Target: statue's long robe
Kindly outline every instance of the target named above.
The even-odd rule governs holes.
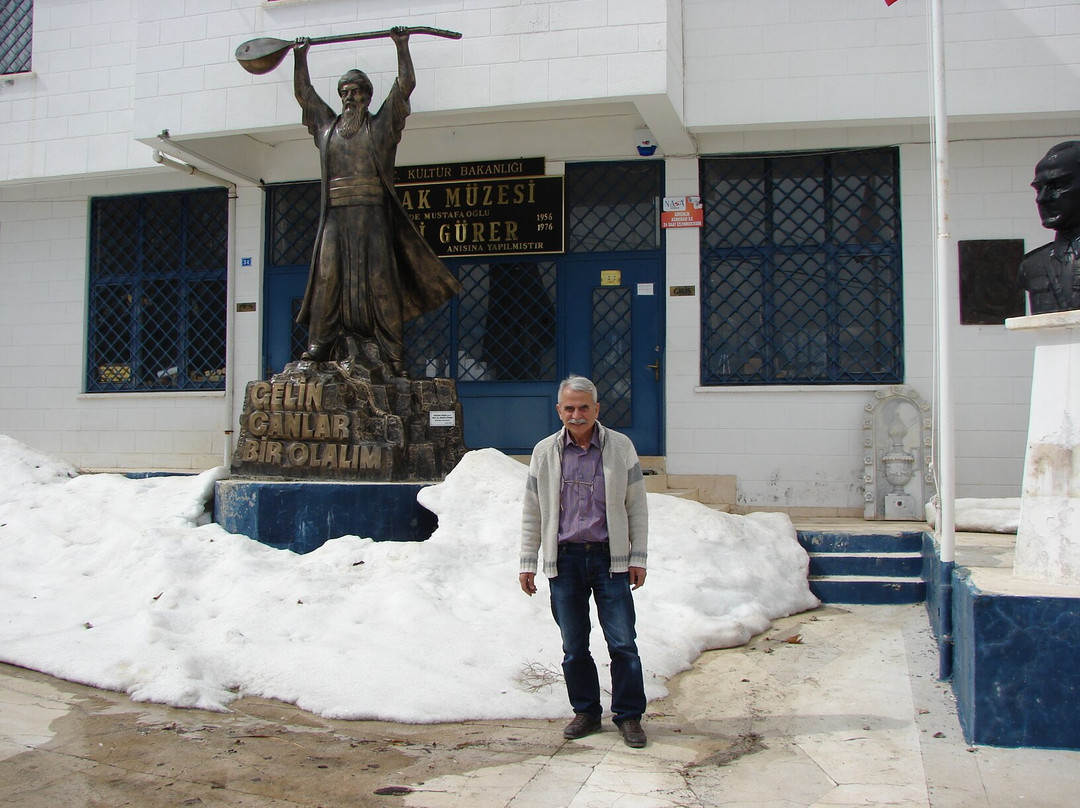
[[[322,187],[320,218],[305,296],[296,321],[308,325],[312,344],[332,341],[346,333],[377,340],[386,360],[400,363],[404,322],[436,308],[459,291],[460,286],[412,224],[392,185],[396,151],[410,109],[408,100],[396,82],[378,112],[368,116],[360,131],[346,142],[337,131],[339,116],[308,86],[301,100],[303,120],[320,151]],[[330,206],[329,183],[342,174],[352,177],[369,177],[383,186],[383,205]]]

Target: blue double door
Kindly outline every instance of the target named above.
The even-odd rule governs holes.
[[[662,455],[663,305],[663,265],[658,253],[563,256],[552,262],[545,255],[536,258],[553,266],[556,276],[546,298],[554,316],[547,349],[539,343],[518,347],[517,373],[488,367],[481,374],[466,348],[491,338],[488,333],[479,338],[464,332],[482,327],[484,321],[468,315],[469,306],[493,306],[488,300],[471,298],[451,305],[446,317],[451,337],[444,353],[457,359],[439,364],[438,374],[456,378],[465,421],[465,443],[470,449],[492,447],[510,454],[527,454],[539,439],[561,427],[556,411],[558,381],[572,373],[590,377],[600,390],[601,422],[631,437],[641,455]],[[297,358],[307,336],[293,321],[306,284],[307,267],[276,267],[267,269],[264,318],[266,376],[272,375]],[[519,355],[546,350],[549,359],[537,365],[538,372],[531,377]],[[523,297],[506,305],[510,316],[535,310],[536,300]],[[414,364],[411,375],[423,375],[424,361]],[[460,275],[470,268],[451,265]]]
[[[558,381],[573,373],[592,379],[600,392],[601,422],[630,436],[641,455],[660,455],[663,450],[662,431],[663,327],[662,263],[659,256],[604,259],[565,257],[558,262],[555,340],[555,365],[547,369],[542,379],[506,381],[496,379],[458,380],[458,393],[465,412],[465,442],[470,448],[493,447],[512,454],[527,454],[538,440],[561,427],[556,410]]]

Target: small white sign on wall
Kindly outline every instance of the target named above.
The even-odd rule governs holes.
[[[455,411],[429,411],[429,426],[436,427],[452,427],[456,425]]]

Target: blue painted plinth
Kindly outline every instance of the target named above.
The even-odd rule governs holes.
[[[952,614],[954,642],[953,682],[961,723],[969,742],[999,746],[1080,749],[1080,598],[1012,595],[983,592],[972,582],[967,568],[955,568],[952,583]]]
[[[923,544],[923,570],[922,577],[926,584],[926,607],[931,629],[937,644],[939,655],[939,677],[944,680],[950,679],[952,675],[953,651],[952,606],[952,577],[956,562],[941,562],[940,557],[940,550],[933,536],[925,532],[922,536]]]
[[[246,535],[262,543],[299,553],[306,553],[316,549],[328,540],[346,535],[355,535],[381,541],[423,541],[430,537],[437,526],[437,517],[417,503],[416,494],[426,484],[382,482],[286,482],[237,479],[218,481],[215,485],[213,520],[229,532]]]

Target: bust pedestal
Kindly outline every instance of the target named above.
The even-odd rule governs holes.
[[[1080,584],[1080,310],[1047,313],[1008,319],[1005,324],[1009,330],[1031,332],[1036,342],[1020,519],[1016,542],[1014,576],[1021,579],[1068,585]]]

